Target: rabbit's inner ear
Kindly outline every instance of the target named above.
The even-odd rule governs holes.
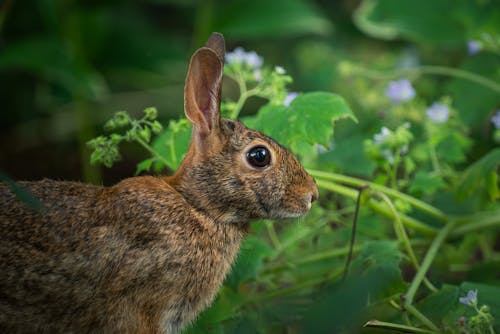
[[[218,129],[220,120],[220,95],[222,79],[223,64],[218,55],[212,50],[208,48],[201,48],[192,56],[186,80],[185,89],[185,112],[186,116],[193,124],[198,132],[202,137],[210,134],[214,129]]]

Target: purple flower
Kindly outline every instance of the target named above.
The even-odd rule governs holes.
[[[238,47],[234,51],[226,54],[226,61],[228,64],[237,63],[244,63],[253,68],[260,68],[263,63],[263,58],[254,51],[245,52],[244,48]]]
[[[391,100],[393,104],[398,104],[402,102],[412,100],[415,95],[415,91],[410,82],[406,79],[401,79],[397,81],[391,81],[385,91],[385,95]]]
[[[459,302],[465,305],[470,306],[475,306],[477,303],[477,294],[478,290],[477,289],[475,290],[470,290],[468,291],[467,296],[459,298]]]
[[[472,56],[480,52],[482,48],[482,43],[476,40],[470,40],[467,42],[467,46],[468,54]]]
[[[293,100],[298,96],[298,93],[296,92],[291,92],[289,93],[288,93],[283,102],[284,105],[288,107]]]
[[[493,117],[492,115],[491,121],[495,127],[496,129],[500,129],[500,108]]]
[[[435,123],[439,124],[444,123],[449,119],[449,110],[448,106],[437,102],[434,102],[426,111],[427,116]]]

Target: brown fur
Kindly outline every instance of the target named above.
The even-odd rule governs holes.
[[[213,34],[206,45],[193,55],[186,80],[185,111],[194,126],[191,143],[186,157],[178,171],[171,177],[131,177],[110,188],[78,183],[47,180],[18,183],[41,202],[42,208],[35,208],[17,199],[7,185],[0,184],[0,333],[79,333],[98,332],[121,333],[176,333],[211,303],[236,257],[249,220],[257,218],[287,218],[305,214],[318,194],[315,183],[290,152],[262,134],[244,127],[241,123],[220,118],[219,104],[225,42],[220,34]],[[272,165],[264,169],[254,169],[245,161],[245,151],[256,145],[265,145],[272,153]]]

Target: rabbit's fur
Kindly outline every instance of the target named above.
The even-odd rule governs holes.
[[[257,218],[280,218],[295,217],[305,214],[318,194],[314,181],[290,152],[261,133],[248,129],[239,122],[220,118],[220,97],[224,52],[224,41],[221,34],[212,34],[205,47],[196,51],[191,60],[185,85],[185,114],[194,125],[191,142],[185,159],[176,173],[169,177],[135,177],[126,179],[111,188],[79,183],[45,180],[34,182],[19,182],[42,206],[36,209],[18,199],[7,185],[0,184],[0,332],[73,333],[103,332],[108,333],[176,333],[211,303],[236,257],[249,220]],[[271,154],[271,164],[264,168],[253,168],[246,159],[248,150],[254,146],[265,146]]]

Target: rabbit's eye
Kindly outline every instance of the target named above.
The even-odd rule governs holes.
[[[250,164],[255,167],[262,168],[267,166],[270,164],[271,156],[271,155],[268,149],[262,146],[258,146],[253,148],[247,153],[247,159]]]

